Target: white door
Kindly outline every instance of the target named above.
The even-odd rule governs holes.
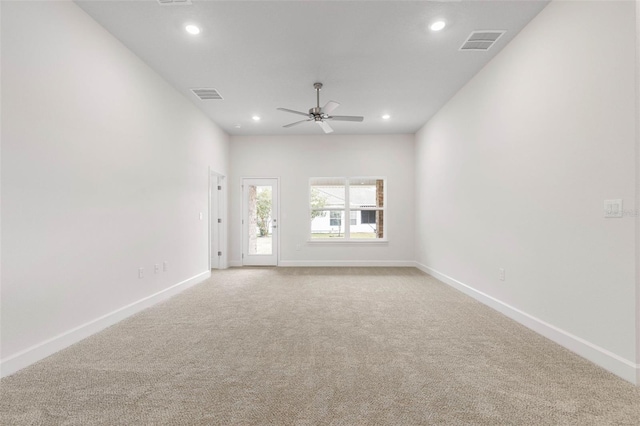
[[[242,230],[243,248],[242,265],[276,266],[278,262],[278,191],[278,180],[274,178],[243,179],[243,209]]]

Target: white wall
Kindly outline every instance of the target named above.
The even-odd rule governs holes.
[[[231,265],[241,265],[241,190],[241,177],[280,177],[280,266],[317,265],[411,265],[414,258],[413,248],[414,196],[414,140],[412,135],[322,135],[260,136],[232,137],[230,155],[232,167],[230,185],[230,226],[229,236]],[[340,177],[344,176],[381,176],[387,178],[387,210],[385,218],[388,237],[388,243],[363,243],[351,244],[329,243],[308,243],[310,231],[309,212],[309,177]]]
[[[636,12],[635,16],[636,20],[636,66],[635,70],[636,74],[636,115],[636,188],[635,186],[636,196],[635,210],[636,216],[636,310],[636,364],[640,367],[640,1],[636,1]],[[637,368],[636,383],[640,385],[640,368]]]
[[[422,268],[492,305],[631,381],[635,380],[635,217],[635,114],[635,8],[633,2],[552,2],[492,61],[459,92],[416,136],[416,232],[416,258]],[[623,219],[603,219],[603,199],[623,198],[627,212]],[[506,282],[499,281],[498,268],[506,268]]]
[[[107,324],[102,316],[118,311],[111,319],[133,312],[129,305],[181,282],[209,274],[207,241],[208,167],[226,175],[228,160],[228,136],[72,2],[3,2],[2,19],[2,340],[3,375]],[[154,274],[153,264],[168,261],[168,271]],[[138,280],[138,267],[145,267],[145,277]]]

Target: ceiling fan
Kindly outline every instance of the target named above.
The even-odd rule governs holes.
[[[319,104],[319,93],[323,85],[324,84],[318,82],[313,84],[317,94],[317,106],[310,109],[308,113],[293,110],[284,108],[277,108],[277,110],[288,112],[308,117],[309,118],[282,126],[286,128],[294,126],[304,122],[314,121],[322,128],[325,133],[330,133],[334,131],[326,121],[327,120],[363,122],[363,116],[334,116],[330,115],[340,104],[334,101],[329,101],[326,105],[321,108]]]

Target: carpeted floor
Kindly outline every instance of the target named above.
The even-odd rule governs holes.
[[[251,425],[640,425],[640,389],[605,371],[413,268],[247,268],[215,271],[211,279],[9,377],[0,381],[0,424],[5,425]]]

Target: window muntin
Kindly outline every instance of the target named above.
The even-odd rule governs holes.
[[[367,178],[311,178],[310,183],[311,239],[316,240],[336,240],[379,240],[387,238],[384,223],[385,209],[386,187],[384,178],[369,177]],[[345,220],[348,216],[349,220]]]

